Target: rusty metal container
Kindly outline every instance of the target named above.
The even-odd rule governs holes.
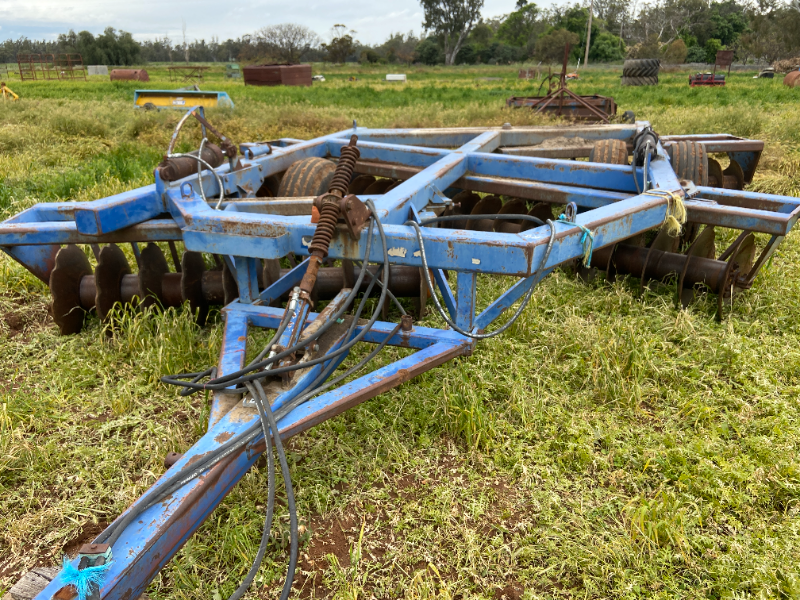
[[[244,78],[245,85],[271,86],[281,85],[302,86],[311,86],[312,82],[312,72],[311,65],[305,64],[294,65],[284,64],[267,64],[261,65],[246,66],[242,69]]]
[[[796,87],[800,86],[800,70],[797,70],[790,72],[784,77],[783,84],[789,87]]]
[[[141,81],[145,82],[150,81],[149,75],[145,69],[113,69],[110,73],[110,81]]]

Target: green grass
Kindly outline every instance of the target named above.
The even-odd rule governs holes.
[[[291,440],[289,455],[301,519],[306,527],[303,568],[318,571],[319,585],[329,597],[494,598],[496,590],[518,583],[527,598],[786,598],[799,597],[800,396],[800,253],[797,234],[790,234],[750,291],[738,298],[723,323],[714,321],[715,298],[701,297],[684,312],[674,309],[671,288],[655,287],[639,299],[637,279],[586,285],[559,271],[541,283],[525,316],[499,339],[481,343],[472,357],[455,360]],[[222,333],[216,312],[207,328],[197,329],[186,309],[158,315],[121,315],[118,333],[108,340],[95,318],[81,335],[61,338],[46,313],[47,287],[8,258],[0,258],[0,594],[31,566],[57,563],[64,548],[115,517],[163,473],[163,455],[188,448],[206,430],[208,398],[182,398],[158,382],[162,374],[202,368],[216,362]],[[9,82],[23,99],[0,110],[0,218],[39,201],[92,199],[148,183],[179,114],[132,111],[132,84]],[[505,97],[532,93],[511,67],[407,68],[408,85],[380,82],[387,70],[325,67],[326,82],[309,88],[247,88],[214,75],[206,89],[227,89],[236,104],[235,111],[210,111],[210,119],[236,141],[319,135],[347,127],[353,119],[371,128],[545,123],[527,112],[504,109]],[[768,144],[753,189],[797,195],[800,134],[796,90],[735,73],[725,89],[689,89],[686,72],[663,74],[658,88],[619,88],[617,70],[590,69],[572,87],[579,92],[614,95],[620,107],[652,122],[660,133],[725,132],[762,138]],[[151,599],[225,598],[233,590],[256,551],[264,506],[266,476],[262,466],[250,472],[148,589]],[[261,597],[277,597],[287,553],[288,523],[282,506],[278,528],[258,580]],[[482,276],[478,302],[485,306],[511,282]],[[150,69],[150,88],[169,87],[163,70]],[[403,351],[389,348],[378,363],[395,360]],[[331,528],[342,533],[339,547],[320,544],[333,539]],[[197,143],[196,130],[189,130],[184,147]],[[424,324],[442,326],[430,316]]]

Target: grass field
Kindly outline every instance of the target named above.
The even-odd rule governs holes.
[[[636,279],[586,285],[558,271],[540,285],[527,312],[502,338],[481,343],[473,356],[453,361],[291,440],[289,456],[304,536],[297,596],[348,598],[800,598],[800,321],[799,235],[790,234],[749,292],[739,297],[722,323],[714,321],[716,298],[701,297],[684,312],[674,309],[671,288],[655,286],[639,298]],[[29,567],[55,564],[111,521],[162,474],[165,453],[185,450],[204,432],[209,406],[205,397],[182,398],[159,382],[161,374],[199,370],[217,361],[221,331],[215,316],[206,328],[194,327],[188,309],[156,315],[124,315],[119,331],[108,341],[97,318],[78,336],[60,337],[47,312],[48,288],[3,255],[0,259],[0,597]],[[134,88],[170,88],[164,69],[150,68],[150,84],[90,82],[8,82],[23,100],[0,105],[0,220],[39,201],[94,199],[149,182],[179,114],[133,111]],[[450,126],[548,123],[526,112],[504,109],[505,97],[535,93],[512,67],[408,68],[409,84],[381,82],[386,69],[319,66],[327,81],[309,88],[253,88],[223,80],[219,66],[204,89],[225,89],[236,104],[235,111],[208,111],[213,123],[236,141],[323,135],[353,123],[370,127]],[[619,87],[619,69],[587,69],[573,90],[610,95],[663,134],[723,132],[762,139],[768,144],[752,189],[800,196],[800,91],[737,72],[723,89],[689,89],[686,71],[663,74],[656,88]],[[257,547],[266,496],[266,468],[250,472],[154,582],[147,592],[152,599],[226,599],[248,568]],[[280,534],[270,547],[252,597],[277,598],[287,557],[288,519],[281,506]],[[482,278],[478,301],[484,306],[510,284],[507,280]],[[200,140],[194,131],[183,142],[187,150]],[[386,350],[378,360],[389,363],[399,350]]]

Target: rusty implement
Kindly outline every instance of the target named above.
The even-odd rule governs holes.
[[[723,134],[659,136],[647,123],[558,127],[487,127],[436,129],[372,129],[355,127],[310,140],[284,139],[238,144],[219,133],[195,106],[182,117],[150,185],[92,201],[38,204],[0,223],[0,248],[51,287],[54,319],[63,334],[74,334],[102,318],[113,328],[115,309],[155,311],[188,303],[199,324],[223,328],[219,364],[201,372],[163,377],[187,394],[206,389],[211,403],[207,432],[185,453],[169,455],[165,474],[87,547],[67,572],[103,565],[103,577],[92,590],[93,600],[137,598],[263,452],[280,451],[282,441],[455,358],[470,355],[480,340],[502,333],[531,305],[534,287],[557,267],[587,276],[630,277],[641,285],[674,284],[677,310],[690,304],[695,294],[712,294],[717,300],[717,316],[750,286],[800,216],[799,198],[743,191],[757,169],[764,143]],[[508,275],[517,281],[486,307],[477,306],[479,275]],[[195,152],[173,153],[182,126],[198,121],[203,142]],[[37,600],[75,597],[63,572],[36,596]],[[421,327],[411,315],[436,309],[448,328]],[[405,349],[398,358],[376,368],[370,360],[387,345]],[[270,342],[248,354],[248,339],[260,328],[276,331]],[[358,344],[372,349],[359,359],[349,353]],[[289,555],[296,557],[297,537],[292,532]],[[287,483],[287,504],[291,488],[288,465],[282,479]]]
[[[507,106],[518,108],[530,108],[538,112],[542,112],[556,116],[562,116],[572,119],[607,123],[609,119],[617,114],[617,106],[613,97],[597,95],[576,95],[567,90],[554,95],[527,97],[512,97],[507,100]]]
[[[608,124],[611,118],[617,114],[617,105],[614,98],[597,95],[578,95],[567,88],[567,80],[578,78],[577,74],[567,72],[568,61],[570,48],[569,43],[565,48],[562,70],[557,79],[552,75],[548,76],[539,87],[540,92],[545,83],[555,83],[554,87],[545,96],[521,97],[512,97],[506,100],[507,107],[528,107],[539,113],[545,113],[577,120],[600,122]]]

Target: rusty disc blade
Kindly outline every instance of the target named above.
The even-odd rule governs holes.
[[[677,249],[680,241],[680,237],[673,237],[668,234],[665,228],[661,228],[650,246],[655,250],[658,250],[666,252],[675,252]]]
[[[491,195],[483,198],[475,205],[470,214],[473,215],[496,215],[502,207],[502,200],[499,196]],[[466,228],[470,230],[487,231],[492,231],[494,224],[494,219],[481,219],[479,220],[471,220],[467,222]]]
[[[699,234],[687,253],[690,256],[696,256],[704,258],[714,259],[716,257],[715,234],[715,230],[713,226],[706,226],[700,234]]]
[[[365,188],[363,192],[361,192],[365,195],[379,195],[385,193],[386,190],[395,183],[393,179],[378,179]]]
[[[84,252],[75,245],[69,245],[59,250],[56,256],[54,269],[50,272],[49,285],[53,301],[51,311],[52,316],[62,336],[78,333],[82,329],[86,312],[82,307],[80,301],[80,284],[82,278],[92,274],[91,266]]]
[[[360,194],[364,192],[368,187],[376,181],[376,177],[369,175],[357,175],[351,182],[348,188],[348,193],[353,194]]]
[[[729,165],[723,172],[723,187],[730,189],[743,190],[744,184],[744,174],[742,168],[738,162],[734,160],[731,160]]]
[[[389,191],[392,190],[404,182],[401,180],[396,180],[384,190],[384,194],[385,193]]]
[[[109,244],[101,249],[95,273],[96,293],[95,307],[100,318],[105,321],[115,304],[122,301],[121,285],[123,276],[132,272],[123,252],[116,244]]]
[[[196,318],[198,325],[202,326],[205,324],[208,313],[208,304],[203,294],[202,285],[202,279],[203,273],[206,269],[204,260],[201,253],[188,251],[184,253],[181,262],[182,269],[181,292],[183,301],[189,301],[191,311]]]
[[[723,172],[722,168],[719,162],[712,158],[708,158],[708,168],[709,174],[708,179],[710,187],[715,187],[720,188],[724,187]]]
[[[451,210],[453,215],[466,215],[470,214],[475,205],[480,201],[480,197],[476,193],[466,190],[458,193],[452,198],[453,205]],[[446,221],[441,224],[442,228],[457,229],[467,229],[467,220],[457,220],[455,221]]]
[[[527,214],[530,216],[538,218],[544,223],[549,219],[553,219],[551,204],[543,202],[539,202],[534,205]],[[533,228],[538,226],[533,222],[527,221],[522,223],[521,232]]]
[[[744,239],[736,251],[732,259],[735,264],[735,268],[739,274],[747,275],[753,266],[756,252],[755,239],[754,234],[750,233]]]
[[[148,243],[146,247],[141,251],[140,258],[139,279],[141,303],[141,307],[148,307],[158,302],[163,304],[162,280],[164,275],[169,273],[169,268],[163,251],[154,243]]]
[[[678,299],[682,308],[687,308],[693,300],[695,296],[695,289],[694,285],[684,286],[684,282],[693,257],[697,257],[711,259],[715,259],[715,231],[713,226],[707,226],[703,230],[694,240],[687,251],[684,265],[677,282]]]
[[[524,199],[514,198],[504,204],[497,214],[499,215],[514,214],[527,214],[527,204]],[[505,233],[519,233],[522,229],[523,222],[520,220],[497,220],[494,227],[495,231]]]

